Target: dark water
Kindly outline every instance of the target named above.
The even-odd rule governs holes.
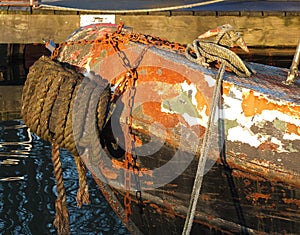
[[[53,173],[53,166],[51,160],[51,148],[50,143],[44,141],[31,133],[21,120],[0,121],[0,234],[14,234],[12,235],[27,234],[39,235],[46,234],[56,234],[56,231],[52,224],[55,214],[54,204],[56,197],[55,179]],[[71,234],[114,234],[119,235],[128,233],[126,229],[105,200],[90,174],[88,174],[88,181],[91,203],[90,205],[85,205],[79,209],[76,205],[76,197],[78,185],[77,180],[77,171],[72,156],[66,151],[61,151],[64,181],[67,192],[67,201],[70,219],[70,226]]]

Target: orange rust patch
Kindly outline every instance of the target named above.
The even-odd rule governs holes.
[[[152,181],[144,181],[143,183],[146,185],[151,186],[154,184]]]
[[[263,151],[266,150],[276,151],[278,148],[280,146],[269,141],[268,141],[261,143],[258,147],[258,149],[263,150]]]
[[[152,178],[153,174],[153,171],[149,169],[145,168],[141,168],[140,170],[140,176],[143,176],[141,174],[151,176]],[[147,184],[150,185],[152,184]],[[153,182],[152,183],[153,185]]]
[[[182,119],[181,117],[176,114],[166,113],[161,112],[161,107],[160,103],[156,102],[148,102],[142,104],[144,114],[151,117],[153,121],[153,122],[157,122],[161,124],[166,128],[172,128],[176,126],[179,122],[179,118]]]
[[[296,204],[299,208],[300,206],[300,200],[291,198],[283,198],[282,201],[283,199],[284,203],[289,204]]]
[[[245,197],[249,200],[253,199],[251,200],[254,202],[255,202],[259,200],[260,199],[262,199],[267,200],[271,198],[270,194],[254,193],[250,194],[249,194]]]
[[[198,139],[202,139],[205,133],[206,129],[204,126],[200,125],[194,125],[190,127],[193,132],[200,138]]]
[[[207,194],[199,194],[201,195],[201,199],[204,201],[210,201],[211,199],[211,197]]]
[[[135,144],[134,142],[135,147],[139,147],[143,145],[143,143],[141,139],[137,136],[135,136]]]
[[[144,82],[153,82],[158,81],[173,84],[183,83],[185,81],[189,84],[190,84],[189,80],[177,72],[174,71],[166,68],[153,66],[142,66],[138,68],[139,73],[139,80],[141,80]],[[141,76],[142,79],[140,79]]]
[[[125,165],[124,161],[119,161],[115,159],[112,159],[112,167],[117,170],[123,169],[127,169],[125,167]],[[139,175],[140,176],[147,175],[152,177],[153,175],[153,171],[146,168],[140,168]],[[154,183],[150,181],[148,185],[152,185]],[[137,166],[139,166],[138,162],[137,164],[136,162]]]
[[[205,114],[208,116],[210,112],[210,108],[208,104],[206,99],[205,98],[202,94],[202,93],[197,90],[195,97],[195,98],[197,102],[197,108],[198,110],[202,110],[204,107],[205,106],[207,107],[205,111]]]
[[[149,205],[153,208],[160,214],[162,213],[162,212],[159,206],[155,204],[151,203]]]
[[[250,181],[248,180],[259,181],[263,181],[261,182],[267,181],[264,178],[257,175],[253,174],[238,170],[234,169],[233,168],[232,175],[232,176],[240,178],[244,178],[245,180],[245,184],[250,184]],[[234,168],[238,168],[239,166],[240,165],[236,165],[234,162],[230,161],[228,162],[230,165],[230,166]]]
[[[93,64],[97,62],[98,59],[99,61],[99,55],[101,55],[105,49],[105,52],[107,57],[117,53],[117,51],[110,45],[102,43],[100,42],[105,38],[105,34],[101,34],[96,40],[95,38],[95,43],[92,44],[92,47],[90,51],[90,55],[91,61]],[[121,50],[125,50],[127,47],[128,49],[128,44],[120,43],[118,45],[118,49]],[[118,58],[117,56],[116,58]]]
[[[105,177],[105,178],[109,179],[113,179],[113,180],[117,179],[117,177],[118,175],[112,170],[102,166],[103,165],[99,165],[99,167],[101,171],[101,172]]]
[[[169,183],[164,186],[171,187],[176,187],[177,189],[178,185],[179,184],[173,184]]]
[[[291,116],[294,116],[300,118],[300,107],[296,106],[288,105],[287,101],[286,104],[277,104],[267,99],[261,95],[256,95],[255,96],[254,91],[250,90],[249,92],[244,92],[243,94],[242,107],[244,113],[246,117],[250,117],[255,115],[260,114],[265,110],[276,110]]]
[[[168,217],[169,215],[171,218],[175,218],[176,214],[172,206],[164,201],[163,205],[165,206]]]
[[[251,181],[249,179],[245,179],[243,180],[245,187],[247,187],[251,185]]]
[[[81,52],[82,51],[79,50],[75,51],[70,55],[71,59],[75,61],[76,59],[77,61],[78,56],[78,54],[79,56]]]
[[[98,57],[100,56],[93,56],[96,55],[101,55],[102,51],[106,49],[107,56],[109,56],[115,53],[117,53],[112,49],[114,48],[110,48],[106,45],[100,44],[95,43],[97,44],[92,44],[92,48],[90,54],[91,62],[92,64],[96,63],[99,58]]]
[[[228,96],[231,88],[232,86],[232,84],[228,82],[224,81],[223,82],[222,87],[222,91],[225,96]]]
[[[116,169],[119,169],[124,168],[124,163],[115,159],[112,159],[112,167]]]
[[[286,133],[291,134],[293,134],[300,135],[300,127],[295,125],[296,124],[286,123]]]

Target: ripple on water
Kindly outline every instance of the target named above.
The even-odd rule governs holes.
[[[0,234],[56,234],[56,231],[52,225],[55,213],[54,204],[56,197],[56,190],[51,159],[51,145],[30,132],[20,119],[10,121],[0,122]],[[91,205],[84,205],[81,209],[77,208],[76,198],[78,185],[76,168],[72,156],[66,151],[62,151],[62,164],[64,172],[64,180],[67,192],[67,200],[70,217],[70,224],[71,234],[89,235],[93,234],[118,235],[129,234],[123,225],[107,203],[97,187],[90,174],[88,174],[88,181],[91,201]]]

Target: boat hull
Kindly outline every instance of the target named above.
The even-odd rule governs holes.
[[[282,84],[287,75],[287,69],[251,63],[249,64],[254,72],[250,78],[238,77],[229,71],[225,73],[215,121],[212,127],[207,127],[207,122],[210,112],[217,68],[204,68],[187,60],[183,54],[177,51],[130,41],[118,45],[118,50],[109,43],[98,43],[115,30],[114,26],[110,27],[95,25],[80,29],[69,38],[74,44],[62,46],[57,59],[76,66],[90,76],[94,76],[108,81],[114,87],[135,64],[138,76],[134,100],[132,129],[135,135],[138,172],[132,175],[129,195],[124,179],[127,171],[124,158],[124,150],[128,136],[124,136],[124,128],[126,121],[126,95],[121,96],[108,123],[99,137],[101,144],[91,145],[87,148],[102,147],[102,154],[95,156],[83,155],[82,159],[90,170],[107,200],[133,234],[181,234],[186,216],[197,168],[203,137],[207,128],[211,128],[210,149],[205,167],[205,172],[191,234],[276,234],[280,233],[295,234],[300,230],[300,113],[299,83],[289,86]],[[128,220],[125,214],[129,212],[122,204],[129,199],[132,212]],[[75,42],[82,39],[86,40],[84,44]],[[137,198],[136,191],[141,193]]]

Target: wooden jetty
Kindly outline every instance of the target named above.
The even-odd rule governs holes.
[[[292,48],[288,53],[290,54],[296,47],[300,33],[300,7],[292,1],[264,1],[260,3],[255,2],[247,5],[233,2],[225,4],[217,3],[205,6],[183,9],[174,10],[174,7],[153,9],[149,8],[142,11],[118,10],[118,4],[114,4],[114,9],[106,10],[107,5],[96,5],[97,1],[90,0],[88,4],[99,8],[90,10],[62,7],[58,5],[48,5],[46,7],[36,1],[23,1],[0,1],[0,20],[1,30],[6,33],[0,34],[0,43],[18,43],[22,44],[31,43],[42,43],[42,38],[46,39],[50,39],[57,43],[64,41],[73,31],[82,25],[85,18],[90,17],[90,22],[103,23],[117,23],[122,22],[133,27],[134,31],[161,37],[173,41],[185,44],[190,43],[199,33],[226,23],[230,24],[240,31],[245,33],[244,37],[249,47],[264,48],[274,47],[281,53],[287,53],[287,49]],[[154,3],[162,3],[159,1],[151,1]],[[178,4],[183,1],[174,1]],[[159,10],[161,9],[172,9],[170,10]]]

